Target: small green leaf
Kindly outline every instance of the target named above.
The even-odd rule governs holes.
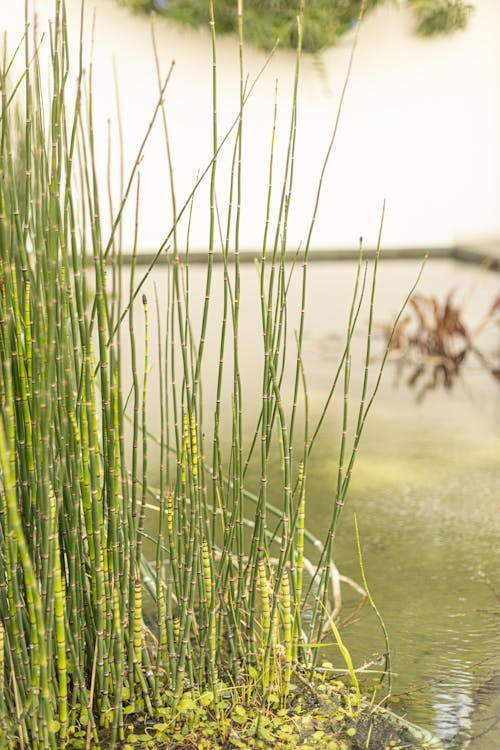
[[[195,701],[188,697],[184,696],[180,701],[177,706],[177,713],[186,713],[192,710],[196,709],[196,705]]]
[[[212,692],[210,691],[206,691],[200,695],[200,704],[205,707],[213,704],[214,702],[214,696]]]
[[[257,680],[259,676],[259,674],[257,670],[252,666],[250,665],[248,668],[248,673],[249,677],[253,680]]]
[[[259,731],[259,737],[267,742],[274,742],[275,738],[274,738],[273,734],[266,729],[262,727],[261,727]]]

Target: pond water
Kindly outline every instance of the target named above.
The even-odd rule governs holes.
[[[476,359],[466,360],[452,390],[436,388],[417,403],[414,390],[397,378],[395,366],[389,362],[363,438],[348,498],[337,537],[335,559],[341,572],[360,581],[352,513],[357,512],[367,581],[389,631],[394,674],[394,709],[439,736],[447,748],[490,750],[500,747],[500,487],[500,385]],[[304,356],[312,415],[318,415],[337,365],[355,270],[352,262],[310,264]],[[464,319],[472,327],[479,322],[500,289],[500,275],[448,261],[429,262],[418,290],[444,299],[449,290],[456,289],[456,299],[464,300]],[[307,526],[321,538],[336,478],[336,456],[339,437],[338,414],[335,405],[317,441],[309,471]],[[250,265],[242,268],[243,305],[241,318],[242,364],[245,416],[251,433],[260,368],[255,352],[260,353],[256,272]],[[391,260],[381,264],[377,295],[376,321],[386,324],[395,313],[419,271],[417,262]],[[367,605],[342,633],[357,665],[369,661],[384,650],[383,634],[373,613]],[[192,303],[203,298],[204,270],[192,266],[190,282]],[[478,342],[485,352],[499,351],[499,331],[492,328]],[[348,587],[344,589],[346,614],[357,606],[356,595]],[[366,314],[353,347],[362,350]],[[165,271],[157,268],[150,278],[161,288]],[[353,364],[354,391],[363,372]],[[205,394],[212,392],[213,379],[207,370]],[[293,310],[298,288],[291,287],[290,306]],[[208,341],[207,363],[217,361]],[[155,409],[150,409],[152,430],[157,429]],[[209,322],[215,335],[217,314]],[[324,655],[338,662],[338,653]],[[215,290],[222,271],[216,270]],[[215,308],[221,304],[215,293]]]

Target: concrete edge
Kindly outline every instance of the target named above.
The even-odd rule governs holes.
[[[500,250],[492,253],[488,248],[457,246],[436,248],[427,251],[421,248],[383,249],[380,254],[380,261],[397,260],[423,260],[427,254],[431,260],[444,259],[449,259],[476,265],[485,265],[489,270],[500,271]],[[359,252],[353,249],[333,249],[327,250],[310,251],[309,262],[313,263],[333,261],[337,262],[358,260]],[[163,253],[156,258],[156,253],[138,253],[136,257],[136,264],[141,267],[156,264],[163,264],[170,263],[172,257],[170,252]],[[259,260],[260,256],[259,251],[242,251],[239,255],[240,263],[253,263]],[[194,251],[188,254],[190,264],[196,264],[207,263],[207,252]],[[303,252],[295,254],[287,252],[286,261],[302,263],[304,258]],[[363,258],[370,260],[375,258],[377,250],[371,248],[363,250]],[[132,253],[122,253],[122,264],[130,265],[133,258]],[[220,265],[223,261],[222,254],[218,252],[213,255],[213,262]],[[183,253],[179,258],[182,263],[186,262],[186,257]],[[234,254],[229,261],[234,262]],[[112,260],[108,255],[108,263]]]

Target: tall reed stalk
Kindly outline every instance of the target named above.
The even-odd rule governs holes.
[[[352,342],[367,282],[361,250],[343,355],[317,427],[310,426],[303,351],[307,266],[323,178],[337,127],[336,121],[321,175],[302,265],[288,263],[287,225],[293,204],[293,191],[302,29],[301,12],[298,18],[298,46],[286,159],[280,176],[274,173],[276,110],[269,154],[269,185],[258,269],[261,310],[262,359],[254,374],[261,379],[261,402],[255,427],[244,424],[243,385],[240,370],[240,219],[245,196],[243,191],[245,106],[256,81],[247,83],[243,50],[243,6],[238,2],[240,104],[232,127],[221,137],[218,127],[215,23],[213,3],[209,3],[213,56],[213,154],[185,204],[178,204],[164,96],[172,68],[163,80],[157,58],[159,98],[130,176],[121,178],[122,200],[115,207],[108,191],[112,232],[103,238],[94,133],[92,66],[84,86],[81,31],[76,91],[69,106],[66,88],[72,71],[64,0],[56,0],[50,40],[51,101],[47,97],[39,62],[48,45],[30,37],[26,4],[25,69],[20,81],[11,83],[14,60],[4,51],[1,68],[0,191],[0,722],[9,747],[56,748],[84,727],[88,746],[99,747],[101,730],[107,730],[108,745],[124,739],[126,714],[176,710],[192,686],[205,693],[218,716],[221,690],[251,683],[255,704],[277,699],[285,707],[293,670],[302,664],[313,668],[330,612],[334,539],[365,421],[380,381],[380,371],[370,392],[368,382],[375,282],[373,275],[365,376],[351,449],[347,437]],[[133,305],[154,264],[138,282],[136,264],[140,192],[137,166],[157,117],[162,123],[170,183],[173,224],[155,259],[167,250],[169,262],[157,307],[158,341],[149,342],[150,305],[144,295],[141,319]],[[307,530],[309,456],[337,384],[344,377],[344,405],[337,486],[329,500],[330,521],[326,538],[320,543]],[[191,211],[197,188],[206,174],[210,176],[209,229],[205,292],[199,329],[192,322],[188,243],[178,236],[181,217]],[[156,352],[160,374],[161,415],[159,488],[152,487],[149,476],[147,407],[149,362]],[[214,293],[222,295],[223,311],[218,324],[219,343],[213,413],[204,415],[205,340]],[[291,401],[284,397],[290,350],[288,295],[293,274],[302,274],[302,296]],[[128,298],[124,297],[121,221],[125,204],[136,190],[136,229]],[[218,155],[232,144],[233,154],[227,181],[230,199],[224,213],[217,201]],[[154,560],[145,556],[145,515],[153,506],[159,519]],[[279,504],[269,503],[270,460],[280,452]],[[146,589],[154,600],[156,631],[145,628],[142,605]],[[214,252],[223,254],[222,288],[214,289]],[[299,438],[299,403],[305,403],[305,433]],[[127,321],[131,361],[121,356]],[[252,484],[248,466],[258,463],[259,481]],[[144,359],[138,359],[137,338],[145,339]],[[131,392],[125,394],[123,370],[130,372]],[[224,438],[224,420],[229,413],[230,440]],[[131,458],[127,457],[125,434],[131,434]],[[314,548],[320,551],[316,568],[311,564]],[[223,384],[227,373],[232,385],[227,393]],[[20,110],[23,129],[15,128]],[[277,212],[270,210],[277,192]]]

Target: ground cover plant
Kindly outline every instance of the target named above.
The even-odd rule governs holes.
[[[339,579],[333,560],[335,535],[346,499],[362,431],[380,380],[383,363],[369,379],[376,273],[370,277],[360,255],[342,354],[323,413],[310,425],[302,352],[308,261],[321,188],[338,121],[318,181],[315,205],[300,263],[287,263],[286,227],[293,194],[293,167],[301,45],[301,17],[298,21],[298,49],[287,158],[281,175],[273,175],[273,138],[269,155],[269,197],[258,267],[261,303],[261,406],[252,439],[246,440],[239,359],[242,344],[240,330],[239,228],[245,103],[254,83],[247,85],[243,62],[243,20],[239,5],[241,103],[231,130],[219,135],[216,114],[217,81],[214,65],[213,153],[186,203],[178,204],[163,96],[173,70],[159,75],[159,95],[150,126],[114,212],[111,232],[104,237],[95,148],[91,66],[85,78],[82,41],[76,71],[69,52],[65,3],[56,0],[53,24],[46,40],[31,37],[28,5],[26,35],[10,59],[4,49],[1,69],[0,178],[0,747],[21,748],[148,746],[264,746],[268,741],[307,746],[313,723],[300,723],[305,694],[336,693],[335,731],[345,744],[355,734],[362,703],[357,676],[338,629],[333,592]],[[152,265],[166,253],[165,304],[161,307],[143,294],[148,273],[139,277],[136,267],[137,233],[134,239],[134,259],[126,289],[121,259],[121,221],[127,201],[140,201],[138,166],[154,122],[164,128],[166,158],[171,181],[173,221]],[[338,385],[343,405],[339,436],[337,481],[329,498],[326,538],[317,541],[307,530],[307,482],[309,455]],[[178,237],[178,228],[203,178],[210,181],[205,298],[199,327],[192,323],[187,239]],[[214,293],[222,297],[214,411],[209,420],[204,413],[203,370],[209,310]],[[359,401],[350,407],[351,342],[365,295],[368,299],[369,321]],[[151,437],[147,424],[148,372],[154,356],[160,370],[161,434]],[[232,148],[232,167],[226,178],[230,196],[220,234],[215,190],[220,149]],[[301,274],[302,301],[294,353],[289,352],[287,294],[292,272]],[[271,505],[268,498],[269,462],[277,452],[281,460],[279,505]],[[160,446],[159,483],[151,487],[147,452],[154,438]],[[338,645],[339,665],[323,664],[319,647],[326,638]],[[223,253],[223,288],[213,289],[214,252]],[[158,513],[158,535],[147,540],[145,511]],[[50,58],[50,98],[41,71],[41,55]],[[149,321],[153,313],[160,321],[158,341],[150,341]],[[248,487],[247,468],[253,460],[258,466],[258,483]],[[24,53],[25,66],[20,79],[13,77],[14,58]],[[284,375],[291,360],[291,398],[285,400]],[[345,670],[345,685],[324,677]],[[130,362],[121,355],[125,336],[130,340]],[[68,98],[69,75],[77,79],[76,93]],[[229,420],[230,442],[223,440],[224,420]],[[270,210],[273,192],[279,196],[277,213]],[[145,341],[144,356],[138,357],[138,337]],[[152,558],[144,554],[145,541],[155,548]],[[133,384],[125,391],[125,371]],[[230,388],[222,387],[228,372]]]

